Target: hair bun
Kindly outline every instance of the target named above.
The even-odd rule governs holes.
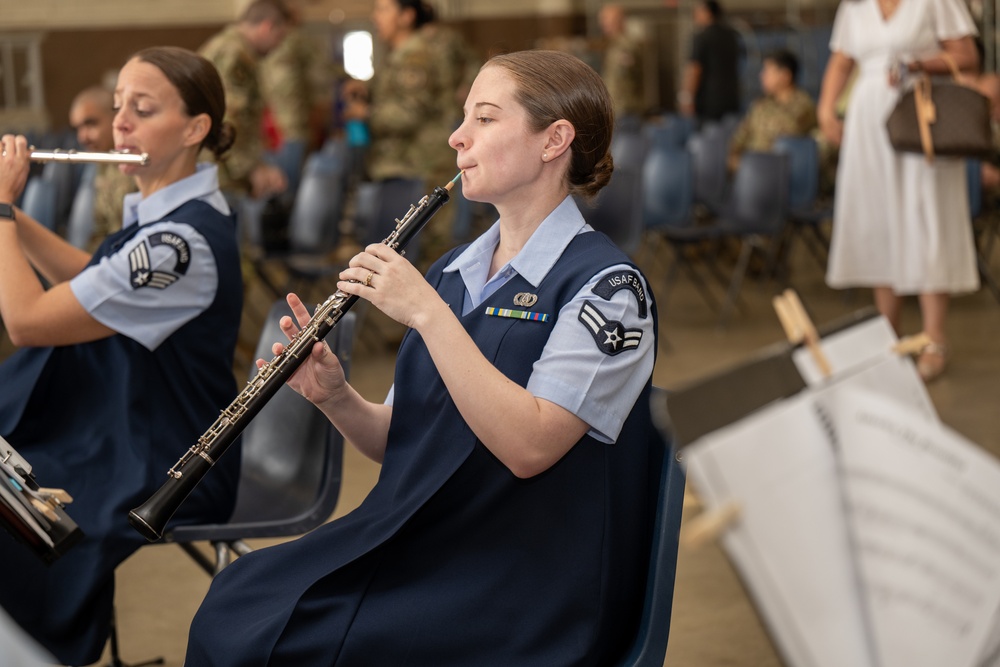
[[[229,121],[223,121],[213,145],[206,145],[217,158],[221,158],[234,144],[236,137],[236,129]]]

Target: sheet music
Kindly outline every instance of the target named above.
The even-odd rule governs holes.
[[[971,667],[976,664],[995,622],[994,613],[1000,603],[1000,461],[947,427],[886,396],[845,384],[818,399],[832,419],[838,442],[838,453],[848,517],[881,667]]]
[[[747,418],[705,436],[681,451],[688,478],[708,511],[736,500],[742,511],[739,521],[723,534],[722,545],[742,577],[788,666],[793,667],[876,667],[863,612],[863,600],[855,567],[837,474],[837,463],[829,435],[815,411],[811,394],[805,392],[764,409]]]
[[[817,367],[809,351],[803,348],[797,349],[793,354],[793,361],[808,386],[819,389],[831,383],[850,381],[854,388],[864,388],[889,396],[912,406],[935,421],[939,420],[924,383],[920,378],[913,362],[909,357],[895,355],[890,352],[898,340],[888,320],[880,316],[859,323],[849,328],[824,337],[821,341],[821,347],[836,375],[829,379],[824,378]]]

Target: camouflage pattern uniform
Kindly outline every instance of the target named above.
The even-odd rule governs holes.
[[[735,131],[730,142],[730,156],[736,156],[748,151],[769,151],[779,136],[808,136],[817,126],[816,107],[810,96],[800,89],[796,89],[788,102],[783,103],[770,96],[760,98],[752,104],[745,117]]]
[[[223,82],[226,99],[226,111],[225,120],[232,124],[236,131],[235,143],[223,159],[219,172],[220,188],[225,191],[234,191],[246,194],[250,192],[250,174],[263,158],[262,125],[263,100],[257,74],[258,58],[240,34],[237,26],[230,26],[212,38],[200,49],[199,53],[215,65]],[[215,160],[208,153],[204,159]]]
[[[643,59],[643,42],[625,34],[612,39],[608,44],[603,61],[602,76],[614,103],[616,119],[626,116],[641,116],[645,109]]]
[[[93,182],[94,193],[93,208],[94,230],[87,247],[88,251],[93,252],[106,236],[121,229],[123,218],[123,199],[126,194],[136,191],[137,187],[132,177],[122,173],[118,168],[118,164],[97,164]]]
[[[310,73],[313,63],[318,57],[308,39],[298,28],[289,32],[281,44],[260,61],[259,78],[262,95],[273,116],[283,140],[307,141],[310,137],[310,123],[313,107],[314,94]]]
[[[419,178],[424,180],[428,191],[452,178],[457,171],[455,151],[448,145],[448,139],[455,127],[458,117],[454,102],[454,90],[445,79],[447,73],[441,72],[439,54],[422,32],[416,32],[402,44],[390,52],[376,71],[371,84],[371,111],[369,121],[372,139],[368,157],[367,172],[374,181],[395,178]],[[451,214],[446,213],[448,206],[433,218],[421,234],[420,247],[421,267],[427,265],[451,246]]]

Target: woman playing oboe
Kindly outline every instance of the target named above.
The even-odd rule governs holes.
[[[145,541],[128,525],[127,511],[155,490],[166,471],[235,395],[232,362],[241,311],[242,287],[234,221],[217,184],[216,168],[196,165],[202,147],[221,154],[233,143],[231,129],[221,124],[226,105],[221,82],[212,64],[188,51],[175,48],[151,48],[138,53],[121,69],[115,92],[115,148],[149,154],[147,166],[121,165],[135,180],[140,192],[126,197],[123,229],[107,238],[92,257],[71,246],[17,209],[0,218],[0,317],[19,351],[0,367],[0,433],[31,463],[41,484],[66,489],[75,501],[66,510],[87,536],[48,568],[27,549],[0,534],[0,561],[4,569],[0,605],[64,664],[91,664],[99,659],[109,632],[115,567]],[[235,453],[219,464],[176,519],[183,522],[225,520],[232,511],[240,456]],[[29,164],[25,138],[5,135],[0,160],[0,203],[14,202],[25,182]],[[49,283],[45,290],[35,271]]]
[[[611,100],[599,75],[576,58],[556,52],[521,52],[492,58],[482,69],[465,104],[465,120],[450,139],[462,171],[464,196],[496,205],[500,220],[476,242],[447,254],[423,278],[409,262],[382,244],[371,245],[353,259],[337,287],[363,298],[410,329],[399,351],[393,389],[384,405],[366,402],[345,380],[338,361],[324,344],[317,344],[289,383],[323,410],[349,441],[383,466],[377,485],[357,510],[301,539],[244,556],[218,576],[192,625],[186,666],[317,665],[553,666],[610,664],[632,637],[641,607],[651,522],[648,393],[654,359],[656,315],[644,276],[609,240],[586,225],[571,195],[593,196],[609,181],[613,165],[608,151],[614,122]],[[300,300],[288,297],[300,326],[310,317]],[[297,326],[286,317],[284,333],[294,335]]]

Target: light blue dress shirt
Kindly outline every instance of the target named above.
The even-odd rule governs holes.
[[[153,351],[175,331],[209,307],[214,300],[218,284],[217,270],[213,253],[204,237],[190,226],[165,220],[169,213],[190,200],[202,200],[224,214],[229,214],[229,206],[218,188],[217,166],[205,163],[199,165],[195,174],[171,184],[144,199],[137,192],[126,195],[124,202],[123,229],[136,224],[144,227],[112,254],[85,269],[69,282],[74,295],[89,314],[104,325],[138,342]],[[157,278],[136,286],[135,274],[138,266]]]
[[[534,364],[527,388],[535,396],[555,403],[579,417],[591,427],[590,435],[603,442],[614,442],[652,371],[655,348],[652,311],[646,303],[645,317],[640,316],[640,304],[632,291],[625,289],[615,292],[608,301],[595,296],[592,290],[603,275],[632,268],[625,265],[616,265],[594,275],[555,317],[555,325],[541,356]],[[535,287],[539,286],[576,234],[595,232],[584,220],[572,197],[567,197],[541,224],[518,254],[490,278],[488,272],[500,235],[499,220],[445,268],[445,272],[459,271],[466,288],[463,315],[477,307],[515,275],[520,275]],[[600,301],[600,310],[607,320],[619,320],[626,328],[643,332],[638,346],[615,355],[608,355],[599,348],[592,333],[578,317],[586,302]],[[648,300],[649,290],[644,277],[640,276],[642,293]],[[391,389],[386,403],[393,402]]]

